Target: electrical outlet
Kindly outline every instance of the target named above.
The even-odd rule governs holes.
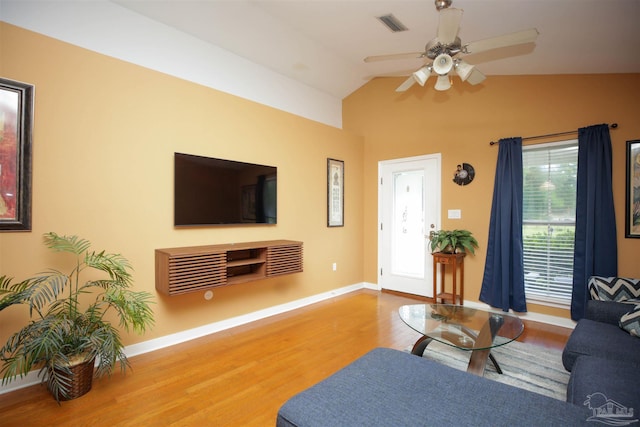
[[[337,271],[337,263],[334,262],[332,265],[332,269],[333,271]]]

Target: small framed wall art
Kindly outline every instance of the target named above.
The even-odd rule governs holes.
[[[32,138],[32,132],[34,100],[34,86],[29,84],[0,78],[0,231],[31,231],[31,196]]]
[[[625,236],[628,238],[640,238],[640,140],[627,141],[626,162],[626,203],[625,216],[626,220],[625,227]]]
[[[344,226],[344,161],[328,158],[327,161],[327,227],[339,227]]]

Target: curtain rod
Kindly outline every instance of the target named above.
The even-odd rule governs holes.
[[[522,139],[523,141],[528,140],[545,138],[558,136],[569,135],[573,134],[578,132],[578,130],[573,130],[575,131],[570,131],[554,133],[550,134],[533,136],[529,137],[523,137]],[[611,129],[615,129],[619,126],[618,125],[617,123],[614,123],[609,126]],[[488,144],[492,145],[499,144],[499,140],[498,142],[494,141],[492,141]]]

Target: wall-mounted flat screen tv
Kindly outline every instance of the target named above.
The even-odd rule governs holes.
[[[277,224],[277,167],[180,153],[174,153],[174,226],[194,226],[248,224]]]

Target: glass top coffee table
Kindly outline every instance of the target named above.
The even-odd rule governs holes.
[[[412,350],[412,354],[422,356],[429,343],[433,340],[466,351],[472,351],[467,371],[482,377],[488,358],[492,361],[498,373],[502,373],[501,369],[491,353],[492,348],[507,344],[520,336],[524,329],[523,322],[516,316],[506,313],[498,313],[485,310],[457,305],[443,304],[417,304],[401,306],[399,310],[400,317],[409,327],[424,336],[417,340]]]

